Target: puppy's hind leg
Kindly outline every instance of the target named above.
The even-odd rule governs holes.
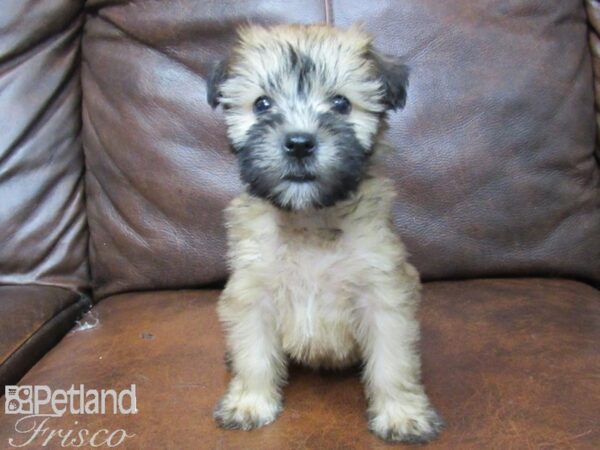
[[[226,393],[215,409],[214,416],[221,427],[247,430],[263,426],[273,421],[281,411],[281,395],[280,388],[286,376],[285,360],[276,333],[276,328],[272,313],[267,305],[268,301],[263,291],[244,283],[242,278],[233,274],[219,302],[219,316],[225,327],[231,361],[232,378]]]
[[[408,291],[399,286],[379,286],[373,289],[357,309],[358,332],[362,347],[365,366],[363,376],[365,388],[369,403],[369,427],[372,432],[384,440],[412,443],[423,443],[434,439],[443,427],[444,422],[430,404],[420,380],[420,358],[416,347],[419,337],[419,328],[415,313],[415,308],[418,297],[418,288],[409,288]]]

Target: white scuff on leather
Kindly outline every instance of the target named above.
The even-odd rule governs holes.
[[[95,311],[89,311],[83,315],[80,319],[76,321],[76,326],[71,330],[72,334],[74,332],[84,331],[96,328],[100,323],[99,317]]]

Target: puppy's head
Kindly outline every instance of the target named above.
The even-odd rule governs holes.
[[[207,88],[208,101],[214,107],[221,104],[225,112],[229,138],[240,163],[241,176],[251,194],[267,199],[280,208],[299,210],[315,207],[328,207],[346,198],[357,189],[362,179],[387,110],[404,107],[408,80],[408,68],[397,60],[379,55],[373,48],[370,36],[356,28],[343,30],[321,25],[268,27],[250,26],[241,30],[239,41],[229,58],[215,67]]]

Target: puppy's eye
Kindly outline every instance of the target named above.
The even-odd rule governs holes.
[[[337,112],[341,114],[348,114],[351,109],[351,104],[349,100],[345,97],[341,95],[336,95],[331,99],[332,105],[332,109]]]
[[[254,103],[253,109],[255,113],[260,113],[264,112],[268,110],[272,107],[272,101],[269,97],[265,96],[260,96],[262,97],[257,98]]]

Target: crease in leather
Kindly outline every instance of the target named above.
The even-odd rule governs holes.
[[[74,56],[74,60],[70,66],[65,72],[63,78],[54,90],[47,98],[43,106],[31,117],[30,121],[12,143],[0,155],[0,165],[5,165],[19,147],[30,139],[35,138],[36,134],[48,123],[48,118],[53,117],[52,113],[60,107],[62,103],[68,100],[69,94],[68,86],[73,78],[75,78],[79,70],[79,66],[76,62],[78,50]],[[78,24],[73,24],[70,34],[59,35],[51,42],[57,46],[54,50],[67,47],[80,37],[82,22],[81,19]],[[39,51],[50,50],[52,46],[50,45]]]
[[[89,117],[87,122],[98,142],[104,151],[103,153],[104,161],[109,163],[111,167],[116,173],[121,181],[129,187],[129,193],[141,199],[148,204],[150,204],[154,207],[154,211],[160,213],[163,218],[168,218],[168,214],[161,210],[142,190],[137,188],[135,184],[123,169],[118,165],[110,151],[111,147],[107,145],[92,119]],[[99,187],[110,202],[111,206],[131,232],[131,235],[135,237],[140,243],[148,248],[153,248],[141,234],[137,232],[131,221],[127,216],[118,206],[119,202],[115,201],[114,196],[110,194],[106,187],[96,178]]]
[[[81,235],[88,228],[85,215],[72,214],[65,224],[59,227],[54,240],[51,245],[40,257],[37,262],[38,267],[43,267],[43,263],[53,256],[52,255],[56,248],[64,242],[66,236],[74,230],[78,230],[76,234]],[[78,189],[73,189],[69,196],[77,197],[79,196]],[[78,177],[77,185],[83,182],[84,174],[83,169],[79,178]],[[80,240],[83,237],[87,247],[88,236],[80,236]],[[84,204],[85,194],[82,194],[80,200]],[[75,201],[71,202],[67,202],[67,204],[72,205],[78,203]],[[44,272],[39,272],[39,275],[43,276]],[[85,204],[83,206],[85,209]],[[64,209],[69,209],[68,207]]]
[[[90,264],[90,268],[94,285],[93,291],[94,293],[94,298],[96,302],[100,300],[105,296],[98,296],[98,285],[103,281],[98,274],[94,274],[96,270],[98,270],[94,264]],[[123,260],[129,261],[131,259],[126,250],[126,249],[119,245],[112,233],[107,233],[106,239],[109,239],[113,244],[114,252],[118,252],[122,256]],[[86,185],[89,183],[95,183],[100,191],[108,198],[110,198],[106,192],[104,186],[100,183],[92,172],[89,170],[86,176],[87,181]],[[90,238],[88,246],[92,258],[97,254],[101,253],[101,249],[97,247],[96,240]],[[136,271],[138,277],[146,278],[143,272],[138,270],[135,264],[129,264],[127,269]],[[108,202],[107,208],[117,212],[120,217],[122,215],[116,209],[114,202]],[[111,282],[119,286],[122,282],[114,276]],[[90,235],[94,233],[95,224],[89,223],[90,231]],[[129,225],[131,229],[130,233],[137,235],[138,233]],[[128,224],[127,222],[121,222],[123,223]],[[148,249],[149,247],[144,243]]]
[[[153,202],[152,198],[145,194],[143,190],[137,188],[135,184],[123,169],[118,164],[115,157],[111,153],[112,147],[107,144],[101,133],[86,108],[83,108],[86,96],[86,90],[82,89],[82,114],[86,114],[87,120],[86,122],[91,130],[97,141],[103,150],[103,160],[108,162],[113,170],[119,175],[119,179],[129,186],[129,193],[138,197],[148,204],[152,205],[155,212],[160,213],[163,218],[168,222],[169,217],[168,213],[160,209],[158,205]],[[119,209],[117,205],[119,204],[109,192],[95,176],[92,170],[88,170],[86,174],[90,174],[96,178],[97,184],[111,204],[114,210],[131,231],[131,235],[147,248],[151,249],[152,247],[141,234],[137,232],[131,221],[123,211]],[[105,90],[103,85],[97,81],[90,70],[90,75],[87,79],[93,81],[98,90],[105,98],[113,100],[110,93]],[[150,46],[137,38],[130,36],[140,44],[150,49],[155,50],[164,57],[170,60],[171,58],[168,54]],[[113,26],[118,27],[113,22],[103,18],[103,20]],[[187,65],[181,64],[191,73],[198,75],[190,69]],[[124,35],[129,36],[126,32],[118,28]]]
[[[25,61],[44,51],[48,45],[51,45],[52,41],[58,38],[73,25],[80,26],[83,24],[83,14],[85,0],[79,0],[81,6],[78,10],[74,10],[72,16],[68,18],[63,18],[65,26],[54,30],[52,34],[48,35],[42,33],[38,33],[39,39],[25,43],[15,51],[11,53],[10,51],[0,55],[0,76],[4,74],[3,65],[8,65],[10,71]]]
[[[174,61],[188,72],[194,76],[198,76],[197,72],[174,54],[169,53],[165,51],[157,46],[154,46],[150,43],[143,40],[143,39],[128,31],[116,22],[103,15],[98,15],[98,18],[109,24],[113,27],[124,37],[128,38],[132,41],[137,43],[143,47],[158,53],[170,61]]]

